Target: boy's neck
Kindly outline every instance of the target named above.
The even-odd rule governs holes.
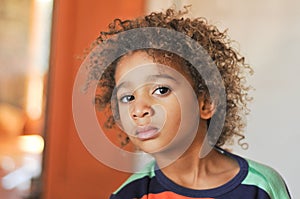
[[[239,171],[239,166],[237,162],[233,159],[221,153],[215,149],[212,149],[205,157],[201,158],[199,157],[202,144],[205,137],[205,133],[207,128],[206,123],[201,122],[198,131],[194,140],[190,146],[185,153],[171,164],[161,169],[162,172],[170,179],[174,182],[185,187],[195,189],[208,189],[217,187],[224,184],[234,177]],[[158,155],[156,158],[158,165],[160,165],[160,160],[165,160],[168,156],[168,154],[165,154],[161,156]]]
[[[172,164],[166,167],[161,169],[164,174],[170,179],[174,182],[180,185],[188,188],[201,190],[202,189],[208,189],[215,188],[224,184],[233,178],[239,171],[239,166],[237,162],[229,157],[220,153],[214,149],[207,155],[203,158],[199,158],[199,151],[194,151],[191,153],[186,153]]]

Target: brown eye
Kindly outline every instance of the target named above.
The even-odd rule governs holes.
[[[162,86],[164,87],[160,87],[154,90],[153,94],[160,95],[165,95],[169,94],[171,90],[169,88]]]
[[[132,95],[126,95],[120,98],[120,102],[125,103],[129,103],[129,102],[134,100],[136,98]]]

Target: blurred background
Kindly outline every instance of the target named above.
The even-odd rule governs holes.
[[[256,90],[250,92],[254,99],[250,106],[251,110],[246,131],[246,141],[249,145],[249,150],[243,150],[238,146],[233,147],[233,152],[272,166],[283,176],[294,198],[300,198],[300,190],[296,188],[300,174],[298,170],[300,160],[297,147],[300,129],[299,105],[300,97],[299,81],[300,61],[298,54],[300,42],[300,2],[293,0],[240,1],[236,0],[134,0],[112,0],[108,1],[90,0],[0,0],[0,199],[39,198],[47,199],[74,198],[106,198],[130,175],[106,167],[94,158],[82,144],[77,134],[72,116],[72,90],[75,77],[81,61],[78,57],[82,56],[85,50],[97,36],[99,32],[107,29],[107,25],[115,18],[123,19],[136,17],[152,11],[162,11],[172,6],[179,10],[185,5],[192,5],[190,15],[192,17],[204,16],[221,30],[227,29],[231,38],[237,41],[236,46],[255,71],[254,76],[250,77],[249,82]]]

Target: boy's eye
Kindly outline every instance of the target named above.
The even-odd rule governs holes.
[[[120,101],[123,103],[127,103],[134,100],[135,99],[133,95],[126,95],[122,97],[121,96]]]
[[[160,95],[166,95],[170,93],[170,89],[166,87],[162,86],[163,87],[160,87],[154,90],[153,94]]]

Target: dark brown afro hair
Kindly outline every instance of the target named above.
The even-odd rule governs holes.
[[[184,17],[187,11],[177,11],[169,9],[164,12],[154,12],[148,15],[131,20],[125,20],[115,19],[109,26],[109,30],[105,32],[101,32],[97,40],[93,43],[92,48],[103,43],[113,36],[125,31],[138,28],[153,27],[164,28],[174,30],[184,34],[191,38],[200,44],[210,57],[219,70],[225,88],[226,96],[226,115],[224,124],[221,135],[218,139],[216,145],[221,146],[227,143],[232,143],[234,134],[238,137],[238,142],[243,148],[247,148],[247,144],[241,142],[244,137],[243,133],[245,126],[245,115],[249,113],[247,105],[251,99],[247,93],[250,88],[246,83],[245,79],[248,74],[252,74],[252,69],[245,63],[244,58],[232,46],[233,41],[228,36],[226,31],[222,32],[218,30],[216,26],[208,24],[206,18],[197,18],[193,19]],[[100,79],[99,86],[102,90],[101,94],[97,95],[95,101],[99,109],[112,108],[111,101],[113,95],[113,91],[115,86],[114,77],[115,68],[120,58],[111,63],[99,78],[99,73],[96,69],[90,68],[89,81]],[[195,83],[194,88],[197,95],[204,94],[209,102],[211,100],[207,94],[207,90],[200,75],[191,68],[189,63],[176,55],[164,51],[147,49],[146,52],[158,63],[169,65],[168,59],[181,60],[188,69],[186,69]],[[106,126],[110,128],[116,124],[116,116],[111,114],[107,120]],[[162,59],[159,57],[165,57]]]

